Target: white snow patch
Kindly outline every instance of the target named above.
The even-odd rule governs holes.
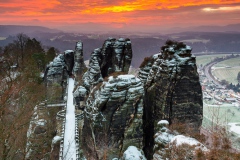
[[[72,50],[67,50],[63,53],[65,54],[69,54],[75,52]]]
[[[156,142],[154,143],[163,144],[161,143],[165,144],[169,143],[171,140],[172,142],[172,140],[175,136],[171,134],[164,132],[159,132],[154,135],[157,136],[154,140]]]
[[[240,135],[240,123],[228,123],[228,124],[230,127],[230,131],[234,132]]]
[[[178,146],[184,144],[184,143],[188,144],[192,146],[193,145],[198,145],[199,143],[196,139],[189,137],[187,137],[182,135],[178,135],[174,137],[171,141],[171,143],[174,141],[176,141],[176,145]]]
[[[144,155],[142,150],[140,150],[134,146],[129,146],[125,152],[124,152],[123,156],[123,160],[147,160]]]
[[[55,136],[52,141],[52,144],[56,144],[58,141],[62,140],[62,137],[59,136]]]
[[[47,122],[47,121],[43,119],[40,119],[34,123],[39,126],[44,126]]]
[[[128,79],[135,78],[135,76],[133,75],[119,75],[118,78],[123,79]]]
[[[191,146],[196,146],[195,149],[199,149],[198,148],[202,150],[203,151],[208,151],[208,149],[201,143],[195,139],[190,137],[187,137],[183,135],[178,135],[174,137],[173,137],[171,141],[171,143],[176,142],[176,146],[182,145],[183,144],[187,144]]]
[[[169,122],[166,120],[160,120],[158,123],[158,125],[169,125]]]
[[[159,56],[160,55],[162,54],[160,53],[156,53],[158,54],[155,54],[151,57],[154,57],[152,58],[156,60]]]
[[[187,45],[186,48],[186,50],[192,50],[192,48],[191,47]]]
[[[82,48],[82,42],[78,41],[80,42],[77,42],[77,48]]]
[[[40,74],[40,78],[44,78],[44,73],[42,71]]]

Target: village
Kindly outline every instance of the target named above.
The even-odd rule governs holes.
[[[225,85],[222,85],[218,78],[213,75],[212,73],[214,69],[213,65],[217,63],[213,62],[212,62],[202,67],[199,66],[198,69],[199,76],[203,94],[203,122],[202,127],[210,131],[212,129],[210,128],[215,128],[219,126],[226,128],[229,132],[231,136],[230,137],[234,147],[237,149],[240,149],[240,141],[238,140],[240,135],[240,128],[239,124],[240,118],[239,120],[240,110],[240,93],[227,88]]]
[[[240,111],[240,95],[238,92],[234,92],[233,90],[226,89],[226,87],[218,85],[217,85],[212,81],[207,78],[203,70],[199,70],[200,80],[201,86],[202,84],[203,98],[204,102],[207,102],[207,104],[218,105],[229,105],[237,107],[238,107]]]

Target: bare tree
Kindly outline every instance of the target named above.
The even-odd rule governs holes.
[[[39,71],[36,64],[32,58],[28,58],[29,63],[25,63],[24,70],[17,69],[13,70],[12,66],[16,60],[17,45],[13,42],[4,49],[3,63],[0,64],[0,89],[1,87],[0,94],[0,159],[6,160],[7,159],[13,159],[17,156],[24,157],[25,152],[26,136],[27,130],[29,126],[30,119],[33,113],[33,109],[36,104],[43,100],[45,95],[44,90],[44,85],[39,83],[37,80],[39,76]],[[19,45],[24,46],[24,38],[20,36],[20,40]],[[22,158],[17,157],[21,160]]]
[[[21,60],[23,64],[24,61],[24,54],[26,46],[27,40],[28,42],[29,37],[23,33],[19,33],[17,36],[17,40],[14,41],[14,42],[20,50]]]

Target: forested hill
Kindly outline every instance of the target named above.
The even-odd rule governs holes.
[[[6,36],[15,35],[19,33],[23,33],[28,34],[39,32],[37,33],[44,32],[53,33],[60,32],[59,30],[47,28],[48,27],[36,26],[28,26],[12,25],[0,25],[0,36]]]
[[[193,54],[201,52],[205,53],[214,52],[240,52],[240,32],[198,32],[189,30],[188,32],[183,32],[167,34],[163,32],[152,34],[154,33],[133,33],[108,33],[107,30],[105,34],[97,33],[81,33],[81,29],[79,29],[78,33],[68,33],[43,27],[25,26],[0,26],[0,47],[5,46],[13,41],[18,33],[24,33],[31,37],[35,37],[37,39],[42,42],[43,46],[52,46],[58,49],[62,52],[66,50],[75,46],[76,41],[80,40],[83,42],[84,56],[85,60],[89,59],[92,51],[92,48],[96,48],[102,45],[102,41],[103,41],[109,37],[126,37],[126,35],[130,38],[133,45],[133,54],[132,65],[135,67],[139,67],[142,59],[149,56],[153,53],[158,53],[161,46],[164,45],[165,41],[169,39],[183,42],[193,47]]]

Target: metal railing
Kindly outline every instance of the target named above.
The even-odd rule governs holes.
[[[61,135],[62,139],[60,142],[59,158],[59,160],[64,160],[63,150],[64,146],[64,139],[65,129],[66,115],[66,111],[67,105],[66,107],[67,103],[65,103],[64,109],[61,111],[65,111],[64,117],[61,118],[63,118],[63,122]],[[68,84],[68,80],[67,82],[66,97],[68,96],[68,89],[69,85]]]
[[[78,128],[79,124],[78,121],[81,120],[83,120],[84,116],[83,112],[82,114],[77,114],[75,117],[75,136],[76,150],[76,159],[79,160],[81,159],[80,155],[80,151],[79,146],[80,144],[79,141],[80,143],[79,138],[79,126]]]

